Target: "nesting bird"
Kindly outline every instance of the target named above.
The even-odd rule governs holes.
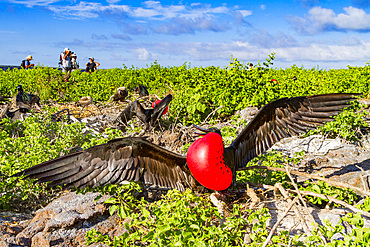
[[[142,85],[140,85],[136,87],[135,90],[141,97],[148,96],[149,96],[149,93],[146,86]]]
[[[117,118],[120,122],[125,124],[135,116],[136,116],[140,119],[139,120],[143,122],[145,126],[145,130],[148,130],[155,125],[156,121],[168,110],[168,106],[172,99],[172,95],[168,94],[167,96],[152,108],[146,109],[140,104],[138,100],[133,101],[133,102],[124,109]]]
[[[20,110],[22,112],[29,112],[32,108],[32,106],[36,104],[38,107],[42,107],[40,105],[40,100],[39,96],[33,94],[25,93],[23,90],[22,85],[18,85],[17,88],[18,92],[16,98],[16,105]]]
[[[93,103],[93,100],[91,96],[85,96],[81,97],[79,101],[74,104],[77,106],[81,106],[85,107]]]
[[[45,162],[20,172],[16,176],[25,175],[31,178],[36,178],[40,182],[51,182],[49,186],[63,185],[67,187],[74,187],[83,188],[87,186],[97,186],[128,181],[141,181],[146,188],[156,190],[178,189],[182,191],[188,188],[194,189],[200,184],[209,189],[221,191],[229,188],[235,180],[237,170],[246,166],[249,161],[266,151],[275,143],[284,138],[300,134],[329,122],[359,94],[326,94],[320,95],[285,98],[274,101],[262,107],[255,116],[235,139],[229,147],[224,147],[220,130],[213,129],[202,130],[204,137],[197,140],[190,146],[186,157],[167,150],[142,138],[134,137],[123,138],[112,140],[105,144],[92,147],[88,149]],[[163,104],[160,113],[164,111]]]
[[[118,101],[123,102],[126,98],[128,96],[128,92],[126,88],[124,87],[119,87],[112,97],[113,101]]]

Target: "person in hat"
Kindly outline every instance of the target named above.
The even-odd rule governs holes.
[[[79,69],[79,65],[77,61],[77,54],[76,54],[73,52],[72,51],[71,58],[71,63],[72,71]]]
[[[89,60],[91,60],[87,63],[86,64],[86,72],[90,72],[90,73],[95,71],[96,70],[99,65],[100,67],[100,63],[99,63],[95,61],[94,62],[94,57],[90,57]]]
[[[72,52],[71,51],[69,48],[65,48],[63,52],[62,52],[60,56],[62,61],[62,72],[66,73],[65,75],[65,79],[67,82],[69,78],[71,73],[72,68],[71,59]]]
[[[22,60],[21,64],[21,68],[26,69],[30,68],[34,66],[34,64],[30,64],[32,63],[29,61],[33,60],[32,56],[30,55],[29,55],[23,60]]]

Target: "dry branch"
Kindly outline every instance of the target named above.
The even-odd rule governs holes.
[[[370,217],[370,213],[357,208],[345,202],[330,196],[324,195],[309,191],[304,191],[300,190],[299,193],[301,193],[303,195],[307,195],[317,197],[328,200],[341,205],[351,210],[356,213],[358,213],[358,212],[367,217]],[[297,193],[295,190],[287,189],[288,191],[293,193]]]
[[[312,235],[312,234],[307,225],[305,220],[299,210],[297,206],[295,205],[294,204],[293,209],[294,211],[297,216],[300,220],[303,228],[308,237]],[[281,193],[286,200],[290,203],[292,202],[291,198],[290,198],[288,193],[283,187],[281,183],[276,183],[275,186]]]
[[[354,186],[347,183],[335,181],[327,178],[325,178],[315,175],[305,173],[296,171],[290,171],[291,174],[295,175],[309,178],[323,181],[333,186],[335,186],[343,188],[347,188],[359,193],[362,195],[370,196],[370,192],[366,191]],[[287,171],[283,168],[265,166],[252,166],[248,167],[245,167],[238,170],[240,170],[262,169],[276,171],[285,172]]]
[[[287,208],[284,212],[280,219],[275,223],[269,234],[262,247],[266,247],[268,243],[271,239],[274,233],[281,222],[285,217],[287,214],[291,209],[296,202],[297,202],[298,198],[297,196],[295,199],[290,202]]]
[[[219,213],[222,218],[219,221],[221,226],[226,220],[226,217],[225,219],[226,213],[226,206],[225,202],[224,202],[220,200],[216,197],[216,193],[212,193],[210,196],[210,199],[213,204],[217,207]]]
[[[285,169],[288,176],[292,183],[293,187],[294,187],[296,192],[298,195],[300,200],[304,207],[306,215],[308,215],[313,223],[315,223],[315,221],[314,217],[310,213],[307,206],[306,202],[303,198],[300,192],[298,187],[290,173],[289,166],[285,166]],[[321,232],[322,231],[318,231],[320,237],[325,244],[327,244],[327,242],[325,238]]]

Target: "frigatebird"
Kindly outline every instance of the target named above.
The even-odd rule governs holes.
[[[116,91],[112,97],[111,97],[113,101],[118,101],[123,102],[126,98],[128,96],[128,92],[126,88],[124,87],[118,87]]]
[[[155,104],[153,108],[145,109],[137,99],[130,104],[121,112],[117,118],[117,121],[125,124],[130,120],[136,115],[144,124],[145,126],[145,130],[148,130],[155,125],[156,121],[164,114],[167,112],[169,103],[170,103],[172,99],[172,96],[173,95],[169,94],[159,102],[157,100],[157,104]]]
[[[25,93],[22,87],[22,85],[18,85],[17,88],[18,92],[16,96],[16,105],[20,110],[20,112],[28,112],[33,108],[31,107],[35,104],[40,107],[40,100],[39,96],[33,94],[27,93]]]
[[[143,138],[135,137],[123,138],[112,140],[105,144],[92,147],[88,149],[45,162],[20,172],[16,176],[25,175],[31,178],[37,178],[39,182],[51,182],[48,186],[64,185],[68,187],[74,187],[83,188],[87,186],[96,186],[127,181],[140,181],[149,189],[176,189],[195,188],[198,182],[205,187],[214,190],[224,190],[230,187],[235,176],[236,170],[245,166],[249,161],[269,148],[275,143],[284,138],[300,134],[324,124],[325,122],[332,121],[332,117],[336,115],[360,94],[330,94],[278,99],[262,107],[259,111],[236,138],[229,147],[224,148],[220,132],[213,129],[206,130],[203,137],[195,141],[188,149],[187,157],[172,152],[147,141]]]
[[[149,96],[149,93],[146,86],[142,85],[140,85],[136,87],[135,90],[141,97],[148,96]]]

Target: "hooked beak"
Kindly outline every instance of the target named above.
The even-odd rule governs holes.
[[[193,134],[200,136],[205,136],[206,134],[210,132],[211,131],[206,130],[208,129],[201,128],[201,127],[194,124],[193,123],[192,127],[197,129],[198,130],[203,132],[199,133],[201,132],[194,132]]]

